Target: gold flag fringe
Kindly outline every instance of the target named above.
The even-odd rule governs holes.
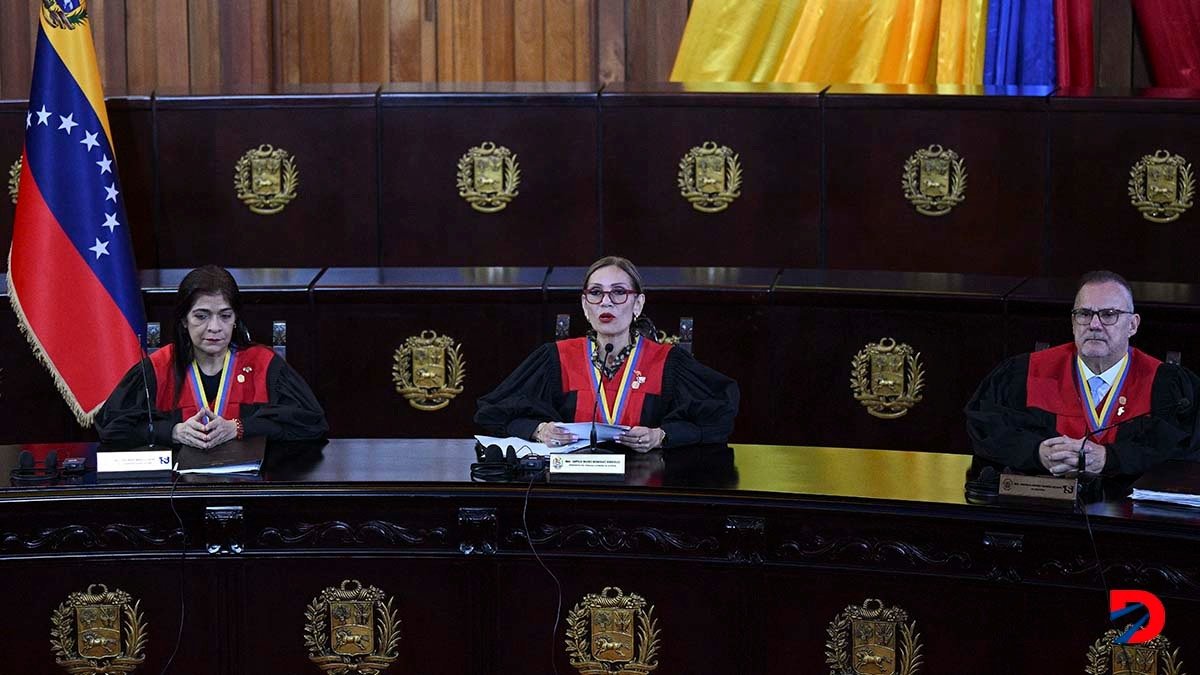
[[[91,410],[85,411],[47,354],[36,335],[29,325],[15,289],[11,272],[12,268],[11,258],[12,252],[11,246],[8,256],[8,267],[7,284],[10,303],[17,317],[19,329],[29,343],[36,358],[50,373],[58,390],[71,410],[81,427],[87,428],[92,426],[95,416],[104,403],[102,403]]]

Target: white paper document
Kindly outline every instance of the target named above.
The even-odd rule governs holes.
[[[1159,502],[1192,507],[1200,507],[1200,495],[1170,492],[1164,492],[1134,488],[1131,496],[1134,501],[1148,501]]]
[[[590,446],[591,422],[578,422],[576,423],[555,423],[556,425],[569,431],[577,437],[577,441],[561,446],[552,446],[516,437],[505,438],[476,435],[475,439],[483,446],[495,445],[505,450],[511,446],[518,458],[532,454],[541,456],[574,452]],[[597,442],[615,441],[629,426],[596,423]]]

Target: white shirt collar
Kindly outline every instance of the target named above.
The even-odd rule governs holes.
[[[1117,375],[1122,365],[1129,357],[1128,352],[1118,362],[1108,369],[1098,375],[1111,387],[1114,383]],[[1085,382],[1096,376],[1081,358],[1079,362],[1082,369]]]

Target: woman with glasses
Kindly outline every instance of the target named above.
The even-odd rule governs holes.
[[[311,440],[323,437],[328,430],[324,413],[307,384],[287,363],[268,348],[251,342],[242,318],[239,289],[232,275],[225,269],[210,264],[190,271],[179,285],[174,316],[174,341],[129,370],[96,416],[100,440],[114,445],[181,444],[207,449],[243,436],[264,436],[272,440]]]
[[[492,392],[479,399],[475,422],[491,434],[524,438],[556,446],[579,440],[557,422],[592,422],[630,426],[617,441],[641,453],[655,448],[725,442],[731,433],[740,395],[735,381],[698,363],[687,351],[657,342],[654,324],[642,313],[647,299],[642,290],[642,279],[635,266],[625,258],[609,256],[592,263],[584,277],[580,303],[591,328],[587,336],[541,346]]]

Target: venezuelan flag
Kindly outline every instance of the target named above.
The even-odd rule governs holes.
[[[86,427],[124,373],[140,359],[144,313],[133,252],[85,0],[42,0],[29,107],[25,121],[25,140],[9,265],[9,296],[22,328],[37,357],[45,364],[80,423]]]

